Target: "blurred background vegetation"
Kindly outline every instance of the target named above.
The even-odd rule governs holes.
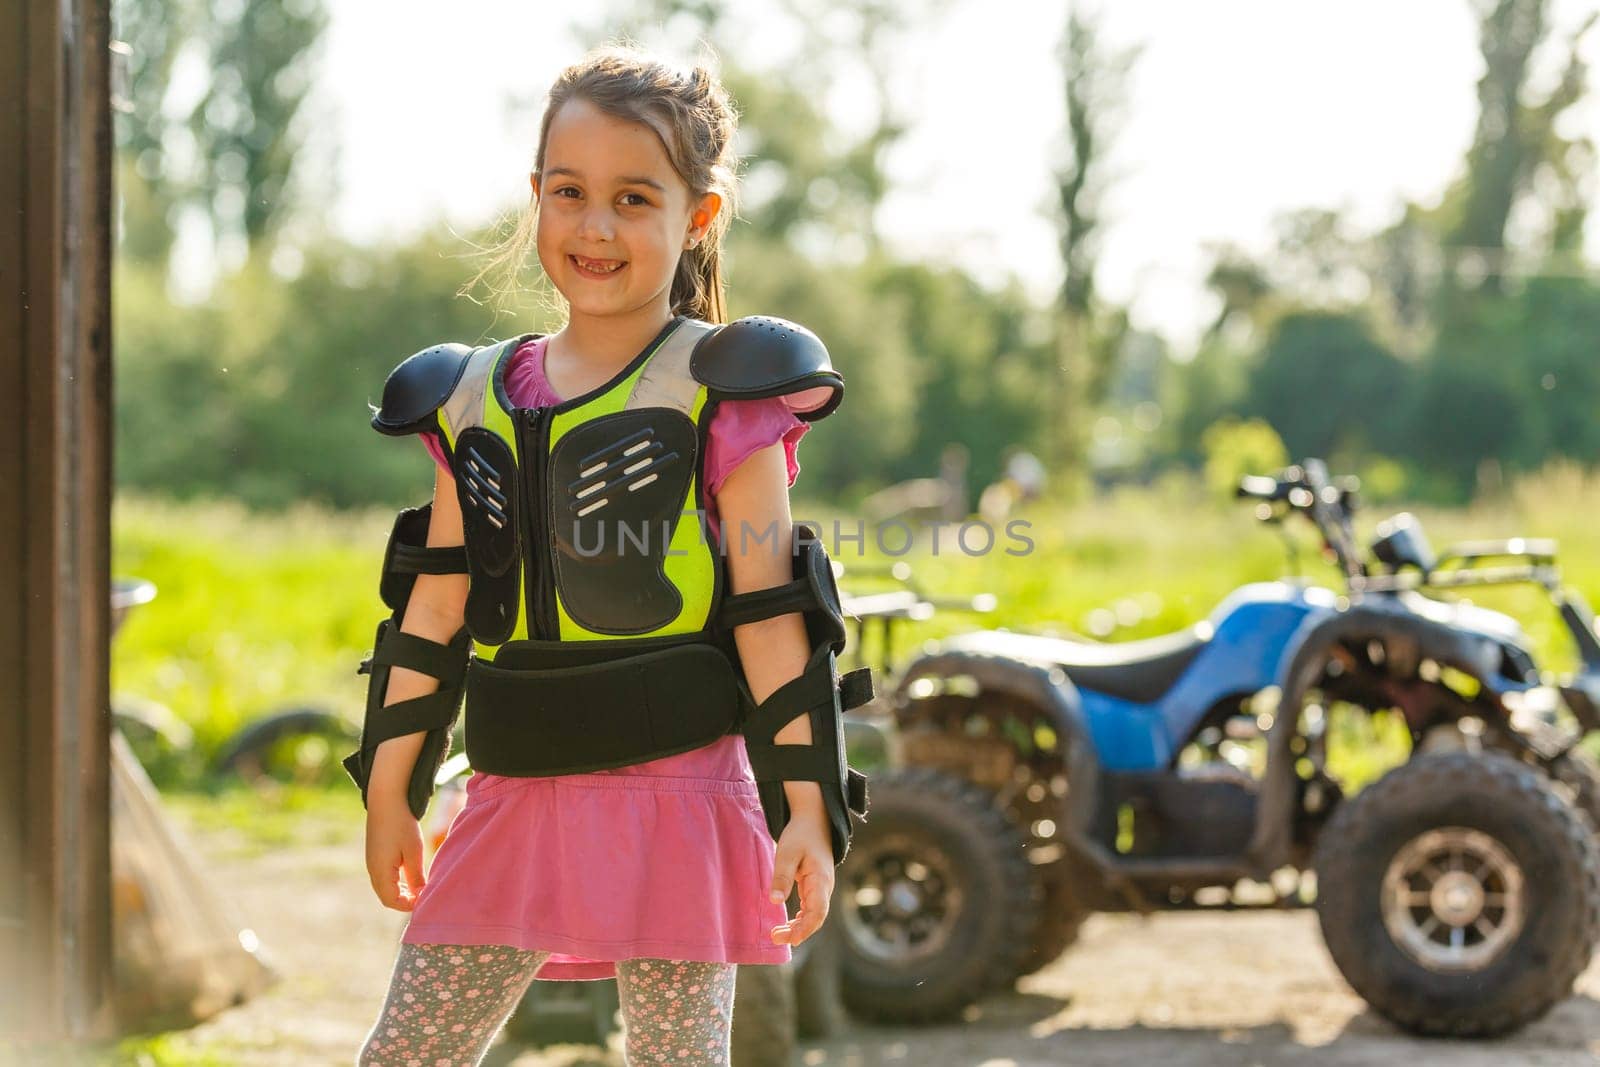
[[[1564,120],[1591,90],[1580,47],[1594,20],[1558,38],[1544,0],[1474,0],[1483,51],[1476,131],[1454,182],[1375,231],[1320,207],[1286,214],[1268,253],[1217,246],[1207,283],[1221,310],[1189,349],[1140,329],[1095,286],[1105,199],[1117,173],[1105,163],[1127,115],[1127,84],[1139,52],[1108,45],[1092,12],[1073,6],[1056,52],[1065,126],[1052,210],[1063,282],[1051,300],[1030,298],[1021,284],[984,285],[958,265],[898,259],[877,231],[876,210],[890,187],[883,161],[908,128],[907,103],[880,91],[853,133],[839,129],[817,102],[815,70],[842,61],[879,73],[937,3],[851,3],[853,36],[814,32],[809,70],[746,71],[720,0],[600,4],[588,43],[673,22],[712,42],[742,113],[741,150],[752,179],[729,243],[733,314],[778,314],[814,328],[850,383],[850,400],[802,450],[805,499],[847,513],[884,485],[936,474],[951,443],[967,453],[965,514],[1017,449],[1043,458],[1050,489],[1030,513],[1048,566],[1006,567],[1006,555],[923,559],[930,580],[1002,593],[1001,624],[1098,632],[1090,613],[1111,610],[1114,636],[1142,636],[1189,623],[1238,583],[1281,573],[1281,552],[1217,494],[1239,475],[1312,454],[1364,479],[1368,499],[1423,507],[1440,540],[1520,534],[1561,536],[1569,576],[1600,600],[1600,539],[1584,516],[1600,508],[1600,317],[1600,277],[1581,249],[1597,168],[1594,145]],[[477,341],[560,324],[532,284],[509,318],[456,293],[505,222],[393,244],[354,244],[318,226],[317,188],[295,172],[303,105],[328,17],[322,0],[269,4],[207,0],[117,0],[116,36],[130,46],[117,123],[120,252],[115,275],[117,571],[154,579],[162,595],[130,622],[115,648],[116,686],[169,703],[211,744],[272,703],[314,694],[354,711],[360,695],[354,671],[377,617],[376,566],[392,509],[426,497],[430,468],[421,452],[371,432],[365,409],[398,359],[439,340]],[[226,266],[202,303],[174,295],[174,242],[180,217],[203,217]],[[177,56],[203,53],[210,82],[191,107],[176,107],[168,88]],[[1534,87],[1528,71],[1535,50],[1563,56],[1554,86]]]

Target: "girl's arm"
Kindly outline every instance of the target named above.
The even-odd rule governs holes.
[[[401,631],[447,645],[464,625],[464,611],[469,581],[467,574],[418,574],[403,615]],[[380,745],[374,757],[368,796],[375,790],[404,799],[411,771],[422,744],[423,731],[392,738]],[[437,467],[427,547],[452,547],[464,544],[463,522],[453,476]],[[384,706],[434,692],[440,683],[432,676],[397,665],[392,667]]]
[[[792,521],[787,490],[787,468],[782,441],[755,452],[726,477],[716,497],[730,575],[731,593],[738,594],[785,584],[793,579],[791,548]],[[774,941],[799,944],[819,927],[826,916],[834,880],[834,866],[826,813],[819,783],[794,779],[783,784],[792,817],[780,836],[770,889],[779,902],[787,898],[791,886],[799,880],[801,909],[789,925],[774,929]],[[803,672],[811,652],[801,614],[792,613],[736,626],[734,635],[751,695],[758,704]],[[774,736],[777,743],[810,744],[812,735],[809,718],[803,714],[790,721]],[[779,535],[776,539],[760,536],[775,527]]]
[[[408,784],[426,732],[420,731],[385,740],[375,752],[367,789],[367,835],[366,862],[374,890],[386,907],[409,911],[423,883],[421,831],[407,803]],[[447,645],[463,626],[468,583],[466,574],[418,574],[400,626],[401,631]],[[426,547],[449,547],[464,544],[464,531],[454,480],[450,474],[438,468]],[[434,677],[396,665],[391,667],[385,707],[434,692],[440,683]],[[401,887],[398,876],[403,869],[405,885]]]

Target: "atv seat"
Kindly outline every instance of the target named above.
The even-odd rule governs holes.
[[[1213,633],[1210,624],[1202,622],[1185,630],[1155,638],[1128,642],[1100,644],[1046,636],[993,631],[964,634],[942,643],[943,648],[1030,660],[1061,667],[1076,686],[1134,703],[1147,704],[1157,701],[1173,687],[1209,642]]]

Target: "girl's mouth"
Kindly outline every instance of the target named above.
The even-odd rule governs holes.
[[[595,279],[605,279],[618,273],[627,266],[626,261],[592,259],[569,254],[568,259],[573,265],[575,270],[582,276]]]

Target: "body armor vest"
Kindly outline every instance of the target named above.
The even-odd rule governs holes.
[[[479,349],[469,357],[459,382],[439,411],[441,429],[450,452],[462,511],[472,579],[465,617],[479,656],[492,660],[506,641],[582,641],[695,633],[706,629],[723,587],[722,567],[705,529],[700,469],[705,435],[700,416],[708,413],[708,389],[689,373],[693,347],[716,328],[696,320],[678,319],[609,382],[586,394],[543,408],[514,408],[506,395],[503,372],[524,336]]]
[[[512,406],[503,383],[510,356],[531,334],[476,348],[448,343],[417,353],[391,372],[372,426],[391,436],[436,430],[446,446],[461,508],[465,544],[457,548],[427,548],[428,506],[401,512],[391,536],[379,591],[394,614],[380,623],[372,656],[361,668],[372,673],[361,748],[344,762],[364,796],[373,752],[388,737],[426,731],[408,798],[420,818],[464,694],[467,755],[475,771],[512,776],[562,775],[633,764],[701,747],[728,733],[743,732],[769,829],[776,838],[790,816],[782,782],[801,778],[821,783],[836,864],[848,848],[851,813],[866,813],[866,779],[847,765],[840,715],[872,697],[866,667],[838,676],[834,658],[845,646],[844,621],[829,559],[810,529],[797,528],[792,582],[727,597],[724,560],[706,530],[701,470],[710,422],[720,399],[789,396],[798,418],[816,421],[835,410],[844,386],[817,337],[786,320],[752,316],[721,327],[679,315],[607,383],[561,403],[532,409]],[[811,651],[804,672],[756,704],[744,682],[732,633],[737,625],[792,612],[801,613]],[[424,640],[399,629],[416,574],[465,572],[469,577],[463,629],[449,645]],[[397,665],[430,674],[441,682],[437,693],[386,706],[388,668]],[[775,733],[802,714],[811,721],[811,745],[776,744]]]

